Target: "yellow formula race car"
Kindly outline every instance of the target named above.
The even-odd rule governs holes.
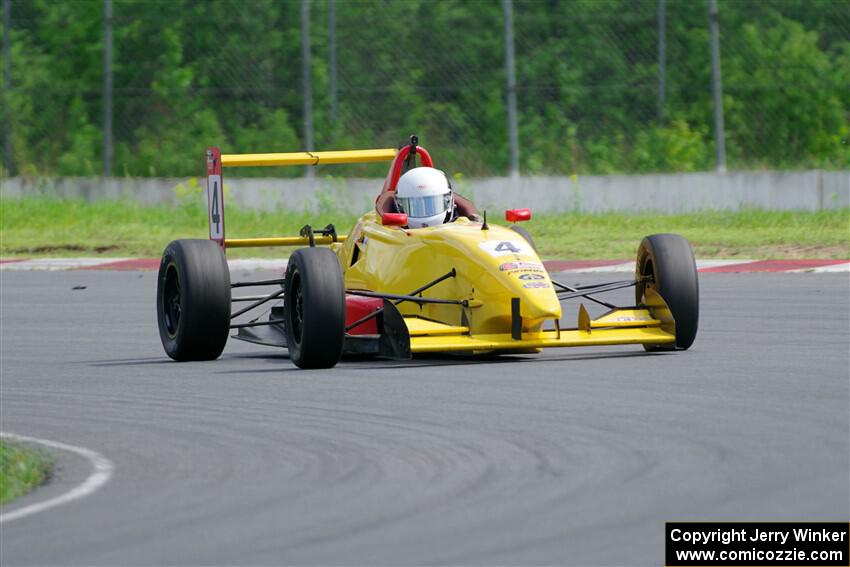
[[[300,368],[329,368],[346,355],[368,355],[403,360],[419,353],[534,353],[549,347],[638,344],[649,350],[685,350],[694,342],[698,324],[698,278],[692,249],[685,238],[671,234],[648,235],[639,245],[634,279],[573,287],[554,281],[546,271],[529,234],[515,223],[531,218],[529,209],[507,210],[508,227],[489,222],[471,202],[452,192],[442,202],[449,207],[442,223],[416,229],[409,214],[417,207],[397,194],[400,176],[419,167],[433,168],[432,156],[411,137],[410,143],[396,149],[262,154],[221,154],[217,147],[206,151],[210,240],[174,240],[165,249],[158,273],[157,310],[161,340],[167,354],[176,361],[210,360],[219,357],[233,329],[237,339],[288,349],[292,361]],[[222,167],[337,164],[382,161],[392,161],[374,209],[363,215],[347,235],[338,235],[332,224],[319,229],[306,225],[297,236],[245,239],[225,238]],[[231,283],[225,249],[256,246],[301,246],[289,258],[284,276],[278,279]],[[609,310],[596,319],[580,304],[575,327],[561,328],[562,301],[583,299],[603,305]],[[597,297],[600,293],[634,286],[635,305],[617,307]],[[234,296],[232,290],[256,286],[275,286],[271,294]],[[262,308],[261,314],[243,323],[244,316]]]

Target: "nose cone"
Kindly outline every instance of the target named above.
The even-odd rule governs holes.
[[[520,297],[520,312],[523,319],[527,321],[535,322],[549,319],[560,318],[562,313],[561,306],[550,278],[539,258],[534,254],[533,258],[529,256],[520,261],[510,262],[500,264],[500,271],[504,274],[502,282],[511,297]]]
[[[474,283],[476,295],[486,303],[494,305],[492,315],[496,317],[510,317],[511,298],[520,298],[520,312],[525,327],[533,327],[548,319],[561,318],[561,306],[547,271],[533,247],[519,234],[510,229],[493,225],[488,231],[470,227],[459,241],[463,243],[465,256],[476,263],[481,273]]]

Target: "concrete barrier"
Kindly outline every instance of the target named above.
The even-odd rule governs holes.
[[[619,211],[624,212],[650,211],[672,213],[711,210],[765,209],[774,210],[818,210],[850,207],[850,171],[833,171],[813,170],[798,172],[765,172],[698,173],[628,176],[537,176],[517,179],[503,178],[466,179],[455,183],[456,190],[474,201],[479,208],[495,211],[516,207],[529,207],[538,212],[582,211],[587,212]],[[349,179],[327,178],[305,179],[244,178],[225,176],[226,201],[250,208],[277,208],[318,213],[335,210],[358,212],[371,207],[382,184],[382,179]],[[35,195],[61,199],[110,200],[128,200],[147,205],[177,202],[182,199],[201,198],[203,178],[16,178],[0,179],[0,197],[12,199]]]

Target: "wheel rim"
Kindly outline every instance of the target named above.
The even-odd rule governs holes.
[[[648,281],[642,281],[640,284],[640,303],[646,303],[646,289],[655,289],[655,279],[654,268],[652,260],[647,258],[642,267],[641,272],[641,277],[648,277],[652,278]]]
[[[290,293],[292,297],[290,299],[292,307],[290,310],[290,327],[292,331],[292,337],[296,344],[301,344],[303,328],[303,297],[299,274],[296,270],[292,277]]]
[[[182,311],[180,297],[180,292],[179,279],[176,268],[172,263],[166,271],[162,302],[162,308],[164,316],[164,322],[166,330],[169,336],[173,338],[177,333],[178,328]]]

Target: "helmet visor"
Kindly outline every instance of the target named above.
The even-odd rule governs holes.
[[[396,197],[397,202],[403,211],[410,217],[429,217],[444,213],[448,210],[451,204],[451,191],[440,195],[436,195],[416,197]]]

